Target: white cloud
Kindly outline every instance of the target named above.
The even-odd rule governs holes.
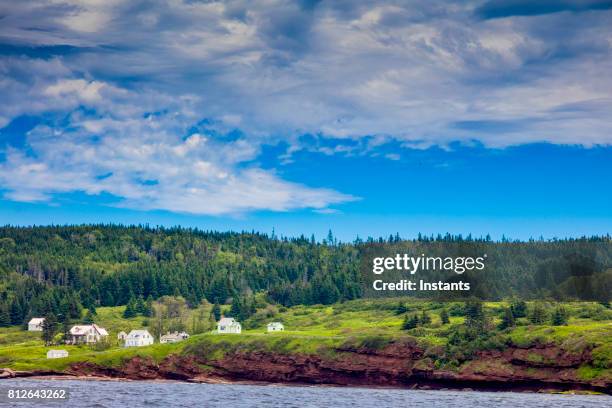
[[[44,90],[43,94],[53,98],[58,98],[75,97],[84,102],[85,103],[90,103],[100,101],[101,99],[100,91],[106,85],[97,81],[88,82],[82,79],[72,79],[70,80],[61,80],[54,84],[49,86]]]
[[[475,4],[399,4],[389,1],[325,4],[305,8],[292,1],[218,2],[171,1],[167,2],[79,2],[61,1],[40,1],[24,5],[4,6],[0,36],[21,45],[67,44],[90,48],[60,56],[63,68],[89,76],[87,88],[78,90],[80,100],[100,97],[105,90],[95,88],[100,75],[107,82],[135,79],[134,85],[174,99],[190,93],[198,99],[190,107],[196,115],[213,118],[257,137],[287,138],[302,132],[347,138],[386,134],[402,141],[424,141],[443,145],[456,140],[477,140],[494,147],[531,142],[610,144],[612,139],[605,111],[611,108],[612,81],[606,73],[612,69],[610,10],[582,14],[562,13],[483,20],[474,13]],[[455,122],[498,121],[496,132],[478,132],[457,128]],[[569,104],[597,105],[596,109],[576,109],[569,124],[557,114]],[[509,118],[524,122],[520,135],[501,125]],[[63,91],[85,85],[73,77],[68,83],[51,85]],[[45,29],[33,35],[31,26]],[[586,132],[575,132],[582,123]]]
[[[289,145],[280,163],[290,163],[295,152],[307,148],[327,155],[375,153],[379,145],[394,140],[408,148],[426,148],[476,140],[491,148],[536,142],[585,145],[612,145],[612,81],[611,10],[483,19],[474,10],[476,3],[400,3],[392,1],[307,3],[281,0],[210,2],[182,1],[43,1],[0,3],[0,43],[9,44],[8,52],[0,56],[0,128],[21,115],[45,115],[45,122],[27,136],[27,149],[8,149],[1,164],[0,185],[13,200],[51,200],[54,194],[79,190],[92,194],[107,192],[121,198],[126,206],[212,214],[267,209],[282,211],[306,207],[322,209],[353,198],[336,192],[284,181],[281,174],[257,166],[262,144],[284,142]],[[344,139],[345,144],[302,145],[299,135]],[[205,121],[211,134],[202,131],[201,121]]]
[[[147,115],[146,107],[138,105],[141,98],[154,99],[142,94],[114,88],[103,82],[78,80],[62,80],[44,88],[40,96],[48,98],[47,105],[53,107],[53,100],[65,107],[71,107],[70,123],[59,126],[39,125],[28,134],[27,141],[31,153],[10,147],[6,152],[6,161],[0,164],[0,184],[7,192],[4,197],[17,201],[52,201],[54,194],[79,191],[92,195],[107,193],[117,197],[119,206],[149,210],[157,209],[196,214],[218,215],[260,210],[285,211],[303,208],[324,209],[329,205],[349,201],[356,198],[332,190],[313,188],[283,180],[276,173],[244,164],[259,155],[259,146],[247,140],[239,139],[232,142],[222,142],[198,133],[186,135],[192,119],[182,113],[181,102],[168,106],[158,106],[156,115]],[[113,89],[112,95],[122,97],[115,105],[112,97],[101,98],[104,89]],[[81,105],[89,109],[100,107],[92,113],[80,113]]]

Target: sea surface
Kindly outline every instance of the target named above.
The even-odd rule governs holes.
[[[435,391],[345,387],[297,386],[223,384],[201,384],[174,382],[127,382],[82,380],[12,379],[0,381],[0,390],[5,394],[9,388],[16,389],[66,388],[70,391],[69,399],[61,402],[37,401],[8,402],[5,395],[0,400],[0,406],[24,407],[124,407],[216,407],[231,408],[254,407],[281,407],[285,408],[322,407],[380,408],[385,407],[426,407],[445,408],[450,407],[473,408],[566,407],[586,407],[601,408],[612,407],[612,397],[600,395],[572,395],[494,392],[450,391]]]

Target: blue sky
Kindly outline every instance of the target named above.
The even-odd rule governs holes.
[[[37,1],[0,4],[0,223],[27,224],[110,222],[195,226],[208,229],[256,230],[291,235],[315,233],[321,239],[330,228],[343,240],[398,232],[403,236],[443,232],[523,238],[604,234],[612,231],[612,77],[612,1],[484,2],[303,2],[93,1]]]

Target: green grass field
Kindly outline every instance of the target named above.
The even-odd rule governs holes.
[[[448,341],[450,331],[462,325],[465,317],[450,315],[450,324],[442,325],[439,314],[443,307],[451,310],[458,305],[421,301],[407,301],[408,313],[421,313],[424,309],[432,318],[432,322],[426,326],[406,331],[400,329],[405,316],[394,313],[400,299],[371,300],[363,299],[333,305],[297,306],[290,308],[272,308],[267,314],[257,313],[245,322],[243,333],[239,335],[220,335],[208,330],[180,343],[164,345],[160,344],[137,348],[121,348],[116,340],[117,332],[141,328],[147,319],[140,316],[129,319],[122,318],[124,307],[98,307],[96,323],[110,331],[111,348],[98,352],[87,346],[44,346],[39,332],[28,332],[19,327],[0,328],[0,366],[20,370],[62,370],[73,362],[88,361],[104,366],[118,366],[126,359],[137,355],[152,358],[158,361],[173,353],[180,353],[187,349],[192,350],[200,344],[206,344],[208,348],[200,349],[214,357],[222,355],[227,349],[246,348],[262,348],[281,353],[321,353],[325,350],[329,351],[348,341],[377,344],[404,338],[415,339],[425,347],[445,346]],[[517,327],[497,333],[503,344],[525,347],[536,344],[554,343],[569,351],[577,351],[587,348],[591,350],[594,366],[581,367],[581,377],[592,378],[602,375],[609,375],[612,362],[612,321],[610,310],[594,303],[564,303],[570,315],[567,326],[532,325],[524,318],[517,319]],[[483,305],[492,325],[499,323],[501,309],[508,306],[503,302],[490,302]],[[70,354],[68,358],[58,359],[46,359],[46,351],[59,348],[66,349]],[[271,321],[281,321],[285,326],[285,332],[266,333],[266,324]],[[201,310],[185,310],[182,318],[189,322],[202,315]],[[224,313],[228,311],[228,306],[223,306]]]

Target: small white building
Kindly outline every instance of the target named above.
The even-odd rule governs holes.
[[[28,326],[28,331],[43,331],[43,326],[45,318],[33,318],[29,321]]]
[[[69,354],[68,351],[64,350],[49,350],[47,353],[47,359],[62,358],[68,357]]]
[[[169,332],[160,337],[160,343],[164,344],[169,343],[174,343],[179,342],[185,340],[189,338],[189,334],[185,332],[180,332],[174,331],[176,332],[170,333]]]
[[[137,347],[146,346],[150,345],[154,343],[154,339],[152,335],[146,330],[132,330],[125,339],[124,347]]]
[[[230,334],[228,333],[237,334],[241,334],[241,324],[233,318],[228,318],[222,317],[218,323],[217,332],[220,334]]]
[[[270,332],[284,331],[284,326],[282,323],[278,322],[272,322],[267,324],[267,331]]]
[[[72,344],[93,344],[106,339],[109,333],[103,328],[94,324],[89,325],[76,325],[71,328],[69,333],[70,337],[67,341],[67,343]]]

